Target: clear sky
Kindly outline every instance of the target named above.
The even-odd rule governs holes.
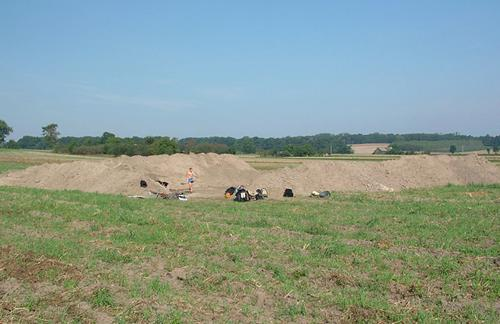
[[[15,129],[13,139],[25,135],[40,135],[42,126],[52,122],[59,124],[62,135],[100,135],[106,130],[121,136],[162,135],[176,137],[201,136],[278,136],[349,132],[457,132],[467,134],[500,134],[500,0],[331,1],[204,1],[50,1],[0,0],[0,117]]]

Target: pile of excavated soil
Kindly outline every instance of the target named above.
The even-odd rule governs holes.
[[[124,156],[97,161],[83,161],[35,166],[21,171],[16,171],[0,176],[0,185],[9,185],[56,189],[72,189],[90,192],[115,193],[130,195],[144,195],[149,190],[157,192],[169,192],[156,181],[170,182],[169,189],[186,189],[185,174],[188,168],[193,167],[196,177],[194,197],[222,197],[225,187],[243,185],[252,190],[259,187],[266,187],[273,197],[279,197],[285,188],[292,188],[297,195],[308,195],[312,190],[357,191],[395,191],[407,188],[428,187],[448,184],[489,183],[500,183],[500,169],[485,159],[476,155],[462,156],[410,156],[395,160],[379,162],[329,161],[305,161],[301,166],[270,171],[257,171],[244,161],[233,155],[201,154],[176,154],[171,156],[129,157]],[[144,189],[139,186],[141,180],[148,182],[148,188]]]
[[[298,194],[309,194],[312,190],[357,191],[396,191],[408,188],[430,187],[449,184],[490,183],[500,183],[500,168],[489,162],[485,158],[475,155],[453,157],[445,155],[434,156],[422,155],[418,156],[406,156],[399,159],[381,162],[321,161],[305,161],[300,167],[275,171],[260,175],[251,183],[275,190],[286,187],[291,188]]]
[[[117,193],[129,195],[144,195],[148,190],[165,193],[169,192],[156,181],[164,181],[169,183],[168,189],[187,189],[185,174],[189,167],[193,168],[196,178],[195,188],[202,192],[224,184],[231,184],[240,177],[248,179],[256,175],[257,171],[245,162],[234,155],[200,154],[176,154],[171,156],[165,155],[145,157],[139,156],[128,157],[124,156],[96,161],[77,161],[68,163],[46,164],[31,167],[21,171],[9,173],[0,177],[0,185],[10,185],[52,189],[72,189],[90,192],[111,193]],[[145,180],[149,186],[145,189],[140,187],[140,180]]]

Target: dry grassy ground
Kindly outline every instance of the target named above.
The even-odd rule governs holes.
[[[285,167],[292,168],[299,166],[306,161],[318,160],[335,161],[369,161],[378,162],[396,159],[400,158],[400,156],[394,155],[374,155],[352,154],[336,154],[331,156],[319,157],[290,157],[286,158],[266,157],[248,155],[241,156],[242,159],[258,170],[273,170],[283,168]]]
[[[194,201],[132,200],[118,196],[30,189],[0,188],[0,318],[2,322],[37,321],[159,322],[298,321],[302,322],[353,321],[396,322],[423,321],[496,322],[498,318],[500,248],[497,239],[500,235],[499,212],[500,186],[453,186],[430,190],[416,190],[399,193],[355,194],[336,194],[329,200],[298,199],[287,201],[267,201],[241,204],[229,201]]]
[[[19,163],[29,165],[33,165],[47,163],[51,163],[68,162],[78,160],[97,160],[105,157],[99,156],[85,156],[77,155],[61,154],[53,153],[49,151],[39,150],[22,150],[4,149],[0,149],[0,163]]]
[[[371,154],[378,148],[386,149],[389,147],[390,143],[371,143],[367,144],[354,144],[350,146],[355,154]]]

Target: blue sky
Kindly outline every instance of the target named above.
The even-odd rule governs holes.
[[[13,139],[25,135],[40,135],[42,125],[57,122],[63,135],[99,135],[107,130],[122,136],[166,135],[176,137],[199,136],[278,136],[349,132],[458,132],[466,134],[500,134],[500,1],[121,1],[45,1],[3,0],[0,4],[0,117],[15,129]]]

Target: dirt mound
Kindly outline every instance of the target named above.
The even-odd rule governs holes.
[[[184,176],[187,168],[192,167],[197,175],[194,196],[203,197],[222,196],[224,189],[230,186],[243,184],[250,188],[267,187],[273,197],[279,197],[286,187],[292,188],[299,195],[309,194],[313,190],[357,191],[391,191],[419,187],[428,187],[448,184],[487,183],[500,183],[500,169],[483,158],[476,155],[462,156],[410,156],[395,160],[379,162],[327,161],[306,161],[299,167],[268,171],[257,171],[244,161],[233,155],[201,154],[176,154],[171,156],[131,157],[125,156],[98,161],[81,161],[57,164],[45,164],[0,176],[0,185],[12,185],[54,189],[74,189],[90,192],[117,193],[131,195],[142,195],[148,192],[139,186],[140,180],[148,181],[148,190],[167,192],[156,180],[169,182],[172,189],[186,189]]]
[[[400,159],[381,162],[322,161],[306,161],[300,167],[274,171],[265,175],[261,175],[254,180],[253,184],[273,189],[279,189],[287,187],[292,188],[299,194],[307,194],[314,190],[357,191],[394,191],[407,188],[428,187],[443,185],[450,183],[455,184],[482,183],[500,183],[500,169],[483,158],[475,155],[453,157],[444,155],[438,156],[420,155],[422,156],[405,156]]]
[[[158,192],[168,192],[165,188],[160,185],[157,180],[168,182],[170,189],[187,189],[185,174],[188,168],[192,167],[196,175],[196,187],[206,190],[222,184],[231,183],[240,177],[245,178],[251,178],[257,174],[256,170],[242,160],[232,155],[219,155],[218,154],[181,154],[144,157],[140,156],[129,157],[125,156],[98,161],[80,161],[56,164],[45,164],[28,168],[22,171],[12,172],[0,177],[0,185],[13,185],[52,189],[72,189],[90,192],[113,193],[118,193],[130,195],[140,195],[148,192],[139,185],[141,180],[146,180],[149,189]]]

